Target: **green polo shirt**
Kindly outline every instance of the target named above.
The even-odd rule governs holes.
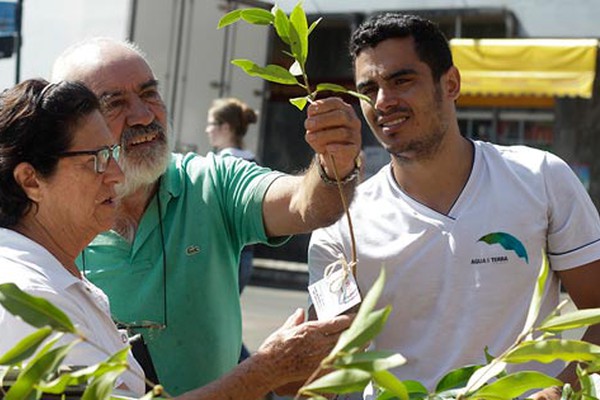
[[[167,171],[161,178],[159,191],[144,213],[132,244],[113,231],[102,233],[89,245],[78,262],[90,280],[105,291],[110,300],[112,314],[117,321],[131,324],[145,321],[167,325],[164,329],[138,329],[145,337],[160,380],[169,393],[176,395],[215,380],[233,368],[237,363],[241,346],[241,312],[238,290],[238,267],[240,250],[248,243],[268,242],[263,223],[262,201],[268,187],[280,174],[235,157],[210,155],[203,157],[191,153],[186,155],[174,154]]]

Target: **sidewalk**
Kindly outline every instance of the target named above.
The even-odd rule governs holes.
[[[253,258],[253,269],[251,281],[252,285],[289,289],[306,291],[308,284],[308,269],[307,264],[303,263],[279,260],[260,258]]]

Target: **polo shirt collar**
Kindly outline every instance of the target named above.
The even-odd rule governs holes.
[[[182,154],[171,153],[171,160],[166,171],[161,178],[161,184],[159,190],[160,195],[162,200],[168,201],[167,194],[173,197],[179,197],[183,190],[184,168],[182,168],[183,158]]]
[[[56,287],[63,290],[70,286],[81,282],[80,280],[68,272],[64,267],[45,247],[25,236],[13,230],[4,228],[0,228],[0,254],[6,259],[22,265],[32,271],[43,276],[48,280],[53,282]]]

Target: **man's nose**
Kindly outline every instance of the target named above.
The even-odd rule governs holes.
[[[125,180],[125,176],[121,167],[115,158],[111,157],[109,161],[105,172],[104,173],[105,178],[108,182],[116,184],[122,184]]]
[[[145,102],[138,96],[133,96],[130,105],[128,112],[127,119],[127,124],[129,127],[139,125],[146,126],[155,120],[156,116],[153,111],[150,105]]]
[[[376,110],[381,111],[385,111],[391,107],[397,105],[398,98],[394,91],[389,89],[383,88],[379,88],[377,94],[375,101],[375,106]]]

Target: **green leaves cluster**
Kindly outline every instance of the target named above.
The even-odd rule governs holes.
[[[277,35],[288,48],[284,53],[290,58],[291,66],[287,68],[273,64],[262,67],[250,60],[244,59],[237,59],[230,62],[239,67],[248,75],[258,77],[271,82],[286,85],[293,85],[301,87],[307,92],[306,96],[289,99],[291,103],[301,110],[306,106],[307,102],[311,102],[319,92],[330,91],[346,93],[370,103],[370,98],[337,84],[322,83],[316,86],[315,91],[311,89],[306,71],[306,63],[308,59],[309,45],[309,36],[322,19],[320,18],[308,26],[308,21],[301,2],[294,7],[289,16],[276,5],[269,11],[258,8],[237,9],[228,13],[219,20],[218,28],[222,28],[241,20],[253,25],[272,25]]]
[[[301,388],[300,393],[315,399],[325,399],[319,394],[330,393],[339,394],[360,391],[371,381],[378,389],[378,399],[425,400],[445,400],[449,399],[464,400],[511,400],[532,391],[537,391],[552,386],[562,386],[564,382],[536,371],[521,371],[508,374],[505,367],[509,364],[521,364],[533,361],[548,363],[558,360],[578,363],[577,372],[581,388],[577,391],[569,385],[563,385],[563,400],[598,399],[590,374],[600,371],[600,346],[582,341],[560,339],[555,335],[566,330],[580,328],[600,323],[600,309],[587,309],[559,315],[557,310],[535,328],[533,323],[538,319],[549,269],[548,259],[544,255],[524,329],[513,345],[497,358],[486,353],[487,364],[466,366],[450,371],[441,378],[431,393],[418,381],[401,381],[387,370],[407,362],[401,355],[384,352],[361,352],[382,328],[389,313],[389,307],[373,311],[375,303],[383,287],[383,272],[368,294],[360,309],[356,319],[328,357],[323,361],[322,368],[334,368],[335,371]]]
[[[81,393],[81,398],[87,400],[110,399],[116,379],[128,368],[127,359],[129,347],[109,356],[105,361],[88,367],[77,369],[66,368],[62,365],[66,357],[75,345],[87,340],[74,326],[66,314],[43,298],[32,296],[22,291],[13,283],[0,284],[0,305],[12,314],[18,316],[29,324],[38,329],[24,338],[5,354],[0,356],[0,397],[9,400],[40,399],[45,394],[62,394],[69,392]],[[67,343],[59,345],[59,340],[66,334],[74,335],[74,339]],[[6,393],[1,387],[10,386]]]

